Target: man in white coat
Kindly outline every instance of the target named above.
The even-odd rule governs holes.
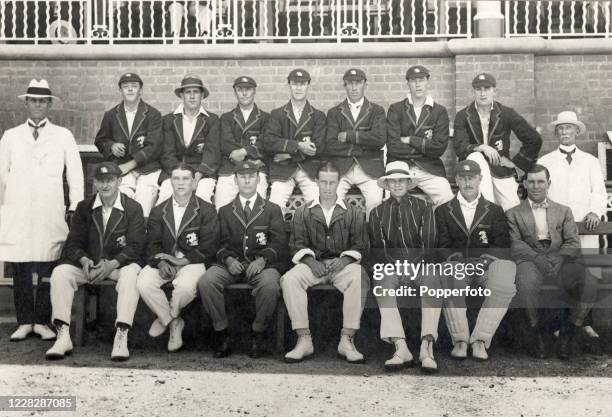
[[[67,129],[51,123],[47,118],[53,99],[57,99],[51,92],[47,81],[32,79],[25,94],[19,96],[25,103],[28,119],[25,123],[5,131],[0,142],[0,261],[11,262],[14,281],[14,297],[18,327],[11,337],[12,341],[24,340],[32,331],[45,340],[55,339],[55,334],[47,326],[51,311],[49,297],[49,277],[68,234],[67,215],[64,203],[63,174],[65,168],[69,191],[69,212],[74,211],[78,202],[83,199],[84,191],[83,171],[78,149],[72,133]],[[32,276],[35,272],[38,276],[36,304],[33,297]]]
[[[586,127],[577,117],[576,113],[572,111],[562,111],[552,123],[555,136],[559,142],[559,147],[551,152],[541,157],[538,163],[546,167],[550,171],[551,183],[548,195],[554,201],[570,207],[575,220],[579,222],[585,222],[587,230],[591,231],[596,229],[606,212],[607,204],[607,194],[602,171],[598,159],[592,155],[579,149],[576,144],[577,136],[587,131]],[[599,249],[599,235],[580,235],[581,248],[588,250]],[[594,276],[601,278],[601,268],[588,268]],[[585,331],[590,336],[598,336],[590,326],[586,324]]]

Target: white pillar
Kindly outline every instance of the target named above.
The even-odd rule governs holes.
[[[501,12],[502,2],[500,1],[480,0],[476,2],[477,12],[474,18],[476,29],[476,36],[480,38],[489,37],[503,37],[503,21],[504,17]]]

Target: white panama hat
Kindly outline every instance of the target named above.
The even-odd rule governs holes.
[[[19,95],[18,98],[24,100],[29,97],[32,98],[50,98],[58,100],[60,99],[56,96],[52,95],[48,82],[44,79],[38,80],[32,79],[29,84],[27,89],[26,94]]]
[[[574,125],[578,127],[578,134],[584,133],[586,130],[585,124],[579,121],[575,112],[571,111],[563,111],[558,114],[557,119],[552,122],[551,125],[553,129],[556,129],[556,126],[563,124],[570,124]]]

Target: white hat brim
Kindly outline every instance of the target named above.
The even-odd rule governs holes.
[[[56,96],[52,95],[48,95],[30,94],[23,94],[18,96],[19,99],[24,100],[29,97],[34,98],[51,98],[56,100],[60,100],[60,98]]]
[[[567,120],[559,119],[552,122],[551,125],[554,131],[558,125],[565,124],[569,124],[577,126],[579,129],[578,135],[586,131],[586,127],[585,124],[577,120]]]
[[[386,175],[381,177],[377,180],[377,184],[380,188],[388,190],[388,189],[386,185],[386,180],[389,179],[408,179],[412,180],[411,183],[411,187],[410,185],[409,190],[417,187],[417,182],[413,180],[416,178],[414,176],[398,173],[394,173],[392,174]]]

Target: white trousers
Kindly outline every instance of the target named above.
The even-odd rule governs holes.
[[[286,205],[293,192],[296,185],[300,188],[306,202],[317,199],[319,195],[318,187],[315,181],[313,181],[303,169],[298,168],[288,180],[284,181],[277,180],[272,182],[272,183],[269,201],[270,201],[280,206],[284,213],[286,210]]]
[[[212,203],[212,198],[216,183],[215,179],[211,178],[202,178],[198,183],[196,187],[195,194],[198,197],[209,203]],[[172,196],[173,191],[170,179],[165,179],[162,183],[160,187],[158,202],[157,203],[158,205]]]
[[[381,319],[380,330],[380,336],[382,340],[388,343],[392,343],[392,339],[397,338],[401,338],[405,339],[405,332],[400,313],[397,306],[396,296],[382,295],[376,297],[379,309]],[[443,299],[424,295],[421,299],[421,338],[430,334],[436,341],[438,338],[438,326],[443,304]],[[441,278],[437,276],[420,276],[411,281],[409,278],[401,279],[394,275],[389,275],[378,281],[374,281],[374,286],[380,286],[384,289],[397,289],[401,285],[408,285],[417,289],[417,294],[421,284],[430,288],[441,288]]]
[[[235,175],[225,175],[218,177],[216,189],[214,197],[214,201],[217,211],[222,207],[232,202],[238,194],[239,190],[235,180]],[[257,187],[257,193],[265,200],[267,197],[267,193],[268,185],[266,173],[259,172],[259,183]]]
[[[518,185],[514,177],[506,178],[498,178],[492,177],[488,162],[482,153],[478,152],[473,152],[467,156],[467,159],[473,160],[479,164],[481,171],[482,179],[480,187],[480,192],[484,198],[501,206],[505,211],[520,204],[520,200],[517,193]]]
[[[445,177],[438,176],[431,174],[414,164],[410,164],[410,168],[414,172],[417,185],[422,191],[426,193],[436,207],[450,200],[454,197],[450,184]]]
[[[485,298],[478,315],[477,322],[470,336],[464,297],[449,297],[445,299],[444,314],[448,329],[454,345],[459,341],[472,343],[476,341],[484,341],[487,349],[516,292],[515,278],[516,274],[516,266],[514,262],[506,260],[498,260],[491,263],[485,274],[479,277],[467,277],[462,280],[458,280],[453,277],[447,277],[445,281],[449,287],[459,289],[474,284],[491,290],[491,295]]]
[[[366,173],[359,164],[354,163],[352,167],[341,177],[337,192],[339,198],[344,199],[352,185],[356,185],[360,190],[365,200],[366,214],[366,218],[369,218],[370,211],[381,203],[383,198],[383,189],[377,186],[377,181]]]
[[[281,277],[280,282],[284,300],[292,323],[292,329],[309,329],[307,289],[315,285],[330,283],[343,293],[343,328],[350,329],[359,329],[361,317],[369,288],[369,280],[365,271],[360,264],[354,263],[348,265],[328,279],[316,277],[306,264],[301,263],[296,265]]]
[[[133,170],[122,177],[122,182],[119,187],[119,190],[131,198],[136,200],[142,207],[144,217],[148,218],[151,210],[154,206],[158,195],[158,181],[161,170],[157,170],[148,174],[140,174],[134,170]]]
[[[195,2],[189,2],[188,8],[187,12],[183,5],[178,3],[170,3],[168,10],[170,15],[171,27],[171,31],[174,37],[179,37],[183,23],[183,18],[187,19],[188,15],[195,16],[198,28],[198,36],[202,36],[204,34],[211,34],[210,32],[212,21],[212,12],[208,6],[208,2],[203,2],[199,4]]]
[[[161,287],[168,282],[160,277],[159,269],[147,266],[138,274],[137,287],[138,291],[143,300],[152,312],[156,314],[161,323],[167,326],[173,319],[179,317],[180,311],[192,301],[197,296],[197,286],[199,279],[203,276],[206,271],[205,265],[201,263],[196,264],[191,264],[181,267],[177,267],[177,273],[172,281],[173,289],[170,302]]]
[[[71,320],[71,311],[74,295],[80,285],[88,283],[81,268],[68,264],[63,264],[58,266],[53,270],[50,281],[51,285],[51,300],[53,312],[52,316],[54,320],[60,320],[69,324]],[[141,269],[137,263],[132,263],[114,271],[106,278],[117,282],[115,289],[117,292],[117,309],[116,323],[121,322],[131,326],[136,310],[139,298],[139,294],[136,284],[138,275]]]

